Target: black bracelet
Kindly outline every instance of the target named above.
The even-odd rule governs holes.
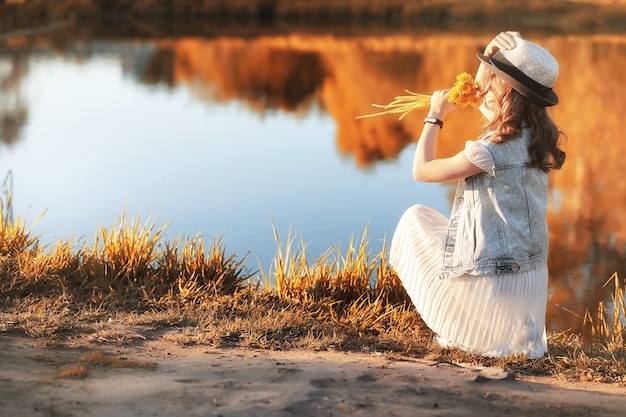
[[[432,117],[427,117],[424,119],[424,123],[430,123],[439,125],[440,129],[443,129],[443,121],[439,119]]]

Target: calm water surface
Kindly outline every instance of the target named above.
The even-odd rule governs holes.
[[[237,37],[117,42],[88,41],[60,42],[45,38],[5,40],[0,49],[0,176],[13,175],[13,208],[45,243],[66,239],[93,241],[100,227],[112,227],[122,215],[166,226],[166,237],[202,235],[207,243],[222,236],[226,251],[246,258],[249,269],[269,271],[277,249],[273,226],[284,244],[288,237],[305,242],[310,260],[333,248],[346,249],[351,238],[360,239],[366,228],[371,254],[379,254],[405,208],[420,202],[449,215],[452,186],[417,183],[410,178],[414,143],[423,115],[419,114],[399,122],[394,116],[356,121],[354,116],[371,112],[370,103],[384,104],[407,88],[425,93],[448,85],[457,72],[476,70],[472,52],[489,40],[456,33],[421,37],[402,35],[380,38],[284,35],[242,39]],[[550,47],[562,66],[560,85],[555,87],[562,100],[553,117],[568,132],[568,160],[562,172],[551,174],[551,200],[548,217],[551,233],[549,326],[578,329],[581,314],[608,296],[602,285],[615,271],[626,275],[626,216],[622,213],[626,198],[621,162],[602,153],[609,148],[614,155],[625,154],[626,142],[616,136],[622,122],[604,109],[626,107],[618,86],[626,83],[619,67],[625,67],[626,36],[606,38],[547,38],[539,41]],[[477,115],[466,113],[447,123],[440,140],[441,154],[454,154],[477,130]],[[607,55],[612,65],[588,69],[588,56]],[[583,99],[586,110],[581,116],[582,99],[579,91],[594,91]],[[607,79],[607,87],[597,86],[597,76]]]
[[[172,221],[166,230],[169,237],[201,234],[208,242],[222,235],[227,252],[248,257],[250,267],[268,270],[277,249],[273,226],[284,243],[289,235],[308,244],[307,252],[314,260],[331,247],[347,248],[351,235],[359,240],[366,228],[373,254],[378,253],[402,211],[417,199],[430,202],[441,211],[449,213],[448,188],[439,185],[415,183],[410,177],[411,148],[394,161],[380,163],[366,169],[357,167],[353,160],[338,154],[335,144],[335,125],[332,118],[317,108],[304,115],[275,111],[259,115],[235,100],[228,103],[208,103],[192,96],[186,87],[167,89],[137,83],[133,74],[124,70],[119,59],[96,56],[84,62],[74,62],[62,56],[29,59],[29,70],[21,84],[22,99],[29,105],[29,118],[18,142],[1,146],[0,167],[13,172],[14,209],[34,224],[34,232],[48,242],[70,237],[92,239],[100,226],[112,226],[122,213],[162,225]],[[33,222],[44,211],[42,219]]]

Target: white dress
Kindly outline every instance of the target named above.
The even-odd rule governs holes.
[[[437,334],[435,341],[443,346],[458,348],[471,353],[495,357],[517,354],[532,358],[542,357],[547,349],[545,325],[548,285],[548,269],[546,264],[536,269],[515,275],[465,275],[443,280],[437,276],[443,263],[443,254],[449,219],[435,210],[418,204],[405,211],[398,224],[392,239],[389,259],[417,310],[426,324]],[[465,154],[468,159],[486,172],[493,171],[493,161],[488,151],[477,142],[468,141],[465,147]]]

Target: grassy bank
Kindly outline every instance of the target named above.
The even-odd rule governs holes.
[[[515,357],[488,359],[432,345],[433,335],[420,319],[388,264],[385,251],[372,256],[367,251],[367,233],[351,242],[346,252],[336,252],[312,261],[289,240],[283,245],[277,237],[277,261],[273,270],[256,274],[247,268],[245,259],[226,254],[219,239],[208,245],[199,237],[164,240],[164,227],[123,216],[110,228],[102,228],[92,243],[64,240],[43,248],[22,220],[11,218],[5,209],[0,228],[0,330],[5,333],[24,333],[54,345],[80,342],[132,344],[136,339],[133,333],[121,332],[116,324],[141,329],[142,337],[161,338],[184,345],[201,344],[270,349],[312,349],[316,350],[375,351],[397,356],[421,357],[455,363],[465,362],[505,367],[524,374],[552,375],[558,378],[599,381],[626,384],[626,358],[625,331],[620,318],[625,313],[624,288],[616,274],[611,282],[615,288],[612,308],[601,305],[584,319],[593,339],[585,341],[580,334],[560,332],[549,335],[549,355],[535,361]]]

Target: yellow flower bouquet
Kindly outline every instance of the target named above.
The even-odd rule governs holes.
[[[470,106],[475,107],[479,107],[482,101],[481,88],[480,83],[474,80],[469,73],[464,72],[457,75],[455,84],[449,91],[447,97],[448,101],[462,107]],[[394,101],[386,105],[381,105],[373,104],[372,106],[383,109],[385,111],[356,117],[357,119],[388,114],[402,113],[398,120],[401,120],[411,111],[418,109],[426,108],[430,106],[431,95],[420,94],[405,90],[410,95],[404,96],[397,96]]]

